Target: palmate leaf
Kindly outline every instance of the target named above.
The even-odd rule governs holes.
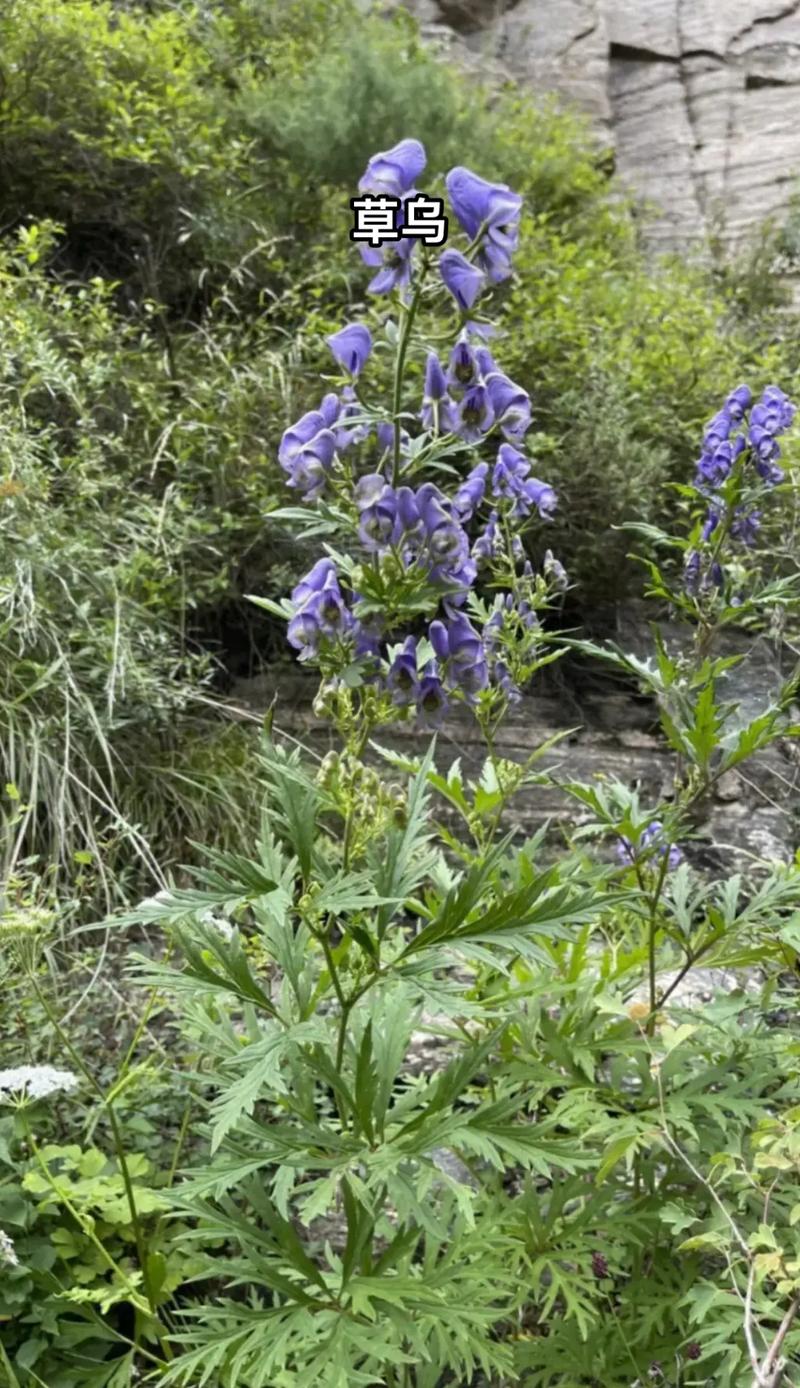
[[[382,939],[396,911],[396,905],[414,895],[432,871],[439,853],[430,847],[432,836],[428,825],[429,779],[432,766],[435,745],[433,741],[409,785],[406,812],[406,822],[402,828],[392,827],[383,839],[379,849],[372,849],[372,872],[375,891],[381,894],[387,903],[378,910],[376,917],[377,938]]]
[[[321,914],[329,913],[335,916],[396,904],[397,898],[388,898],[378,892],[372,873],[365,872],[336,872],[323,882],[319,891],[314,899],[314,909]]]
[[[191,888],[170,887],[143,901],[134,910],[115,916],[106,923],[116,926],[128,926],[136,924],[176,924],[190,917],[196,920],[202,913],[216,909],[233,913],[275,890],[277,884],[258,862],[235,854],[206,852],[206,856],[214,865],[208,868],[181,868],[200,885]]]
[[[300,762],[298,752],[288,755],[266,738],[258,759],[266,773],[268,784],[268,795],[264,813],[267,821],[274,820],[283,830],[292,850],[296,855],[304,881],[310,880],[315,860],[314,850],[319,831],[319,815],[322,808],[329,808],[329,803],[318,785],[307,775]]]
[[[228,1134],[239,1122],[243,1115],[251,1114],[257,1099],[287,1093],[287,1082],[281,1070],[285,1060],[305,1042],[319,1037],[321,1028],[319,1022],[313,1019],[287,1028],[275,1025],[266,1036],[244,1048],[222,1068],[218,1081],[226,1086],[212,1103],[211,1111],[213,1122],[211,1152],[215,1152]],[[231,1082],[229,1073],[244,1070]]]
[[[536,879],[486,906],[474,918],[458,921],[455,912],[443,913],[410,942],[403,954],[403,958],[444,942],[499,945],[523,955],[537,952],[529,936],[538,934],[565,940],[573,939],[575,926],[589,922],[624,897],[601,896],[593,889],[579,891],[569,883],[559,884],[559,869],[553,868]]]

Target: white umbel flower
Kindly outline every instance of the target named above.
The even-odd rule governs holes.
[[[19,1260],[16,1253],[13,1242],[3,1229],[0,1228],[0,1265],[15,1267],[19,1266]]]
[[[233,928],[230,922],[223,917],[209,909],[204,909],[196,918],[203,924],[210,925],[215,928],[225,941],[230,941],[233,936]]]
[[[74,1089],[79,1080],[74,1073],[47,1065],[24,1065],[0,1071],[0,1102],[7,1101],[15,1097],[44,1098],[60,1090],[67,1091]]]

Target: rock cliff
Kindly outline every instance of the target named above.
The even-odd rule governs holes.
[[[785,215],[800,176],[800,0],[405,0],[430,38],[463,51],[476,66],[503,70],[535,91],[555,91],[582,108],[616,151],[617,172],[631,189],[658,209],[649,235],[657,248],[680,248],[713,232],[729,245],[740,245],[765,217]]]

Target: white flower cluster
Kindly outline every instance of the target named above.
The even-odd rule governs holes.
[[[228,920],[209,909],[205,909],[199,913],[197,918],[201,923],[213,926],[225,941],[230,941],[233,936],[233,928],[231,924]]]
[[[19,1260],[16,1253],[13,1242],[9,1236],[0,1227],[0,1265],[4,1264],[8,1266],[15,1267],[19,1266]]]
[[[33,1099],[46,1097],[60,1090],[67,1091],[72,1090],[78,1083],[77,1077],[74,1073],[47,1065],[25,1065],[0,1071],[0,1102],[7,1101],[13,1096],[24,1095]]]

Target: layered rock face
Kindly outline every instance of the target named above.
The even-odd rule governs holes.
[[[800,179],[800,0],[405,0],[430,37],[459,48],[478,66],[496,72],[501,68],[534,91],[555,91],[587,111],[601,134],[615,147],[617,170],[625,184],[657,209],[649,235],[657,248],[680,248],[714,233],[729,245],[740,245],[767,216],[784,216]]]

